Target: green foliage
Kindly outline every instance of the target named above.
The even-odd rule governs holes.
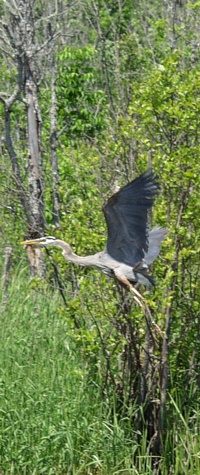
[[[78,254],[89,254],[104,248],[106,240],[106,226],[100,209],[110,194],[116,177],[121,185],[146,169],[151,161],[161,184],[161,191],[153,212],[153,223],[169,227],[169,234],[162,246],[161,255],[153,267],[157,288],[144,293],[151,311],[151,322],[147,324],[142,311],[120,292],[114,280],[102,276],[92,269],[81,269],[66,263],[59,249],[49,251],[58,270],[67,305],[63,305],[55,289],[58,285],[54,269],[47,259],[47,274],[45,283],[36,278],[29,286],[16,264],[20,254],[26,268],[26,254],[17,246],[26,229],[26,221],[17,194],[3,139],[0,145],[1,247],[13,244],[13,278],[6,311],[1,322],[2,344],[0,350],[1,447],[0,468],[4,473],[93,474],[190,474],[199,473],[199,356],[200,352],[199,231],[200,227],[199,208],[200,175],[199,158],[200,147],[199,50],[199,2],[189,3],[177,2],[174,10],[156,0],[147,4],[143,2],[81,1],[79,13],[70,8],[68,22],[70,43],[57,53],[57,82],[58,128],[57,153],[59,165],[59,194],[61,209],[61,220],[59,230],[52,226],[52,175],[49,144],[51,93],[51,74],[40,47],[37,66],[42,68],[39,100],[43,123],[42,139],[46,232],[67,240]],[[153,321],[164,331],[170,314],[169,353],[168,357],[169,393],[161,454],[157,450],[155,466],[152,445],[160,422],[159,410],[162,398],[163,340]],[[25,106],[21,101],[13,103],[11,118],[12,138],[25,188],[28,191],[26,161],[28,157]],[[17,69],[2,53],[0,80],[3,97],[15,89]],[[4,128],[4,108],[0,103],[0,125]],[[38,15],[41,20],[43,5],[35,5]],[[43,32],[40,25],[35,37],[37,41]],[[144,386],[146,391],[144,399],[140,398]],[[148,428],[154,425],[155,430],[151,435]],[[60,13],[57,25],[62,24]],[[149,347],[145,345],[149,334]]]
[[[162,247],[163,253],[153,267],[158,287],[146,297],[156,321],[164,332],[167,310],[171,308],[172,315],[170,357],[169,362],[172,382],[181,388],[183,381],[187,389],[183,403],[193,405],[189,387],[196,381],[198,369],[198,359],[193,360],[193,354],[199,354],[200,348],[196,339],[199,323],[199,291],[198,284],[199,268],[198,264],[199,248],[198,231],[200,226],[197,203],[199,192],[199,99],[198,93],[199,73],[196,68],[190,71],[182,68],[182,53],[176,51],[161,64],[155,67],[138,83],[133,85],[133,98],[127,117],[118,117],[118,128],[114,137],[105,131],[99,141],[101,153],[107,157],[106,165],[102,169],[102,188],[99,189],[99,168],[101,156],[94,148],[81,144],[75,149],[71,146],[66,147],[64,153],[60,153],[60,193],[62,205],[62,228],[58,235],[73,244],[74,252],[89,254],[103,248],[105,241],[105,225],[101,215],[102,192],[105,193],[107,172],[111,177],[116,161],[122,172],[132,179],[132,173],[127,156],[132,149],[137,149],[137,162],[133,165],[139,171],[145,170],[151,150],[154,168],[158,174],[161,184],[161,192],[154,211],[153,219],[156,224],[169,227],[171,232]],[[99,357],[97,340],[98,336],[97,324],[100,329],[108,351],[112,356],[111,360],[113,377],[117,380],[117,369],[116,360],[125,347],[125,343],[114,330],[114,339],[109,337],[109,331],[102,318],[114,320],[119,308],[119,300],[115,298],[115,284],[97,276],[92,270],[83,270],[74,268],[77,297],[73,297],[73,288],[70,289],[72,297],[66,315],[73,320],[76,315],[81,323],[81,328],[76,340],[95,367],[101,358],[101,377],[106,374],[106,357]],[[145,343],[145,323],[138,309],[132,307],[129,318],[133,323],[137,338],[138,350],[142,359],[142,349]],[[61,255],[56,252],[52,255],[60,267],[61,273],[66,276],[66,266]],[[91,324],[95,322],[92,332],[87,330],[85,326],[86,315]],[[155,352],[157,357],[161,357],[161,350],[157,348]],[[66,279],[70,282],[70,265]],[[112,354],[114,342],[119,346]]]
[[[199,161],[200,145],[199,122],[200,111],[199,88],[199,82],[200,78],[198,69],[189,70],[181,68],[182,53],[176,52],[163,62],[162,68],[156,67],[133,91],[133,100],[129,110],[130,116],[125,120],[121,120],[121,134],[128,139],[134,136],[137,141],[139,162],[148,160],[149,149],[153,157],[153,165],[160,178],[162,185],[161,194],[154,213],[154,219],[156,223],[169,226],[171,231],[168,240],[163,244],[166,248],[165,257],[168,261],[169,269],[167,275],[168,285],[176,279],[177,283],[171,295],[173,310],[171,354],[171,371],[175,371],[177,379],[183,384],[183,376],[187,382],[187,372],[178,376],[177,365],[189,368],[191,355],[191,351],[196,350],[199,354],[200,348],[195,337],[200,316],[198,279],[199,275],[199,237],[200,221],[197,203],[200,189]],[[159,268],[160,264],[155,263],[154,269],[160,274]],[[184,333],[184,343],[181,337]],[[156,294],[158,300],[159,289]]]
[[[58,115],[60,123],[63,127],[64,122],[67,126],[67,137],[77,137],[83,134],[89,136],[93,136],[105,126],[105,93],[100,88],[98,82],[98,72],[95,63],[95,51],[93,47],[89,46],[82,48],[78,48],[66,46],[62,50],[58,56],[58,61],[59,65],[58,70],[57,86],[58,108]]]

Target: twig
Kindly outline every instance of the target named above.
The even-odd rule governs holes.
[[[5,251],[4,271],[2,282],[3,291],[2,304],[3,309],[5,309],[7,303],[8,297],[8,290],[9,272],[11,267],[12,257],[12,247],[7,247],[6,246]]]
[[[48,256],[49,260],[51,263],[54,269],[55,275],[55,277],[57,281],[58,285],[58,289],[62,298],[66,308],[68,307],[68,304],[64,294],[63,289],[62,283],[59,276],[59,272],[57,266],[53,260],[50,253],[48,249],[45,248],[46,253]],[[75,316],[74,317],[74,323],[76,328],[80,328],[80,326]]]

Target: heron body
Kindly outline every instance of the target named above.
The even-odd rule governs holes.
[[[160,251],[161,244],[168,231],[166,228],[156,227],[149,231],[148,228],[148,213],[152,208],[154,200],[157,195],[159,190],[159,186],[152,172],[148,170],[137,178],[123,187],[109,199],[103,208],[104,215],[106,220],[108,233],[108,238],[106,246],[103,251],[84,257],[76,255],[72,250],[69,244],[52,236],[43,237],[38,239],[23,241],[22,244],[38,246],[55,246],[62,249],[64,258],[68,261],[83,266],[91,266],[96,268],[111,277],[117,278],[120,283],[130,287],[137,282],[146,286],[154,285],[154,278],[148,274],[148,266],[155,260]]]

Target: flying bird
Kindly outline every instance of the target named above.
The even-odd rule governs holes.
[[[115,277],[122,285],[130,288],[134,294],[136,302],[140,298],[144,299],[141,295],[133,286],[137,283],[147,286],[155,285],[153,277],[149,273],[148,267],[156,258],[159,254],[162,242],[168,232],[167,228],[155,227],[149,231],[148,218],[148,213],[152,207],[159,190],[159,185],[152,171],[148,170],[123,187],[109,199],[103,208],[104,215],[107,223],[108,239],[104,250],[88,256],[84,257],[76,255],[72,250],[69,244],[64,241],[51,236],[42,237],[37,239],[23,241],[21,244],[28,245],[32,245],[41,247],[52,246],[61,248],[63,256],[67,261],[84,266],[91,266],[96,268],[111,277]]]

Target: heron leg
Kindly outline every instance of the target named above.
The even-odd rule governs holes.
[[[123,276],[115,272],[115,275],[116,277],[119,281],[121,283],[130,289],[130,290],[134,295],[134,299],[142,309],[143,307],[143,303],[146,303],[146,301],[142,295],[135,289],[125,276]]]
[[[122,276],[115,272],[115,275],[118,280],[124,285],[127,286],[134,295],[133,297],[134,299],[143,310],[145,315],[148,315],[149,318],[151,323],[156,329],[162,338],[163,336],[163,334],[160,328],[156,323],[152,317],[152,315],[148,305],[145,298],[138,292],[128,280],[126,277]]]

